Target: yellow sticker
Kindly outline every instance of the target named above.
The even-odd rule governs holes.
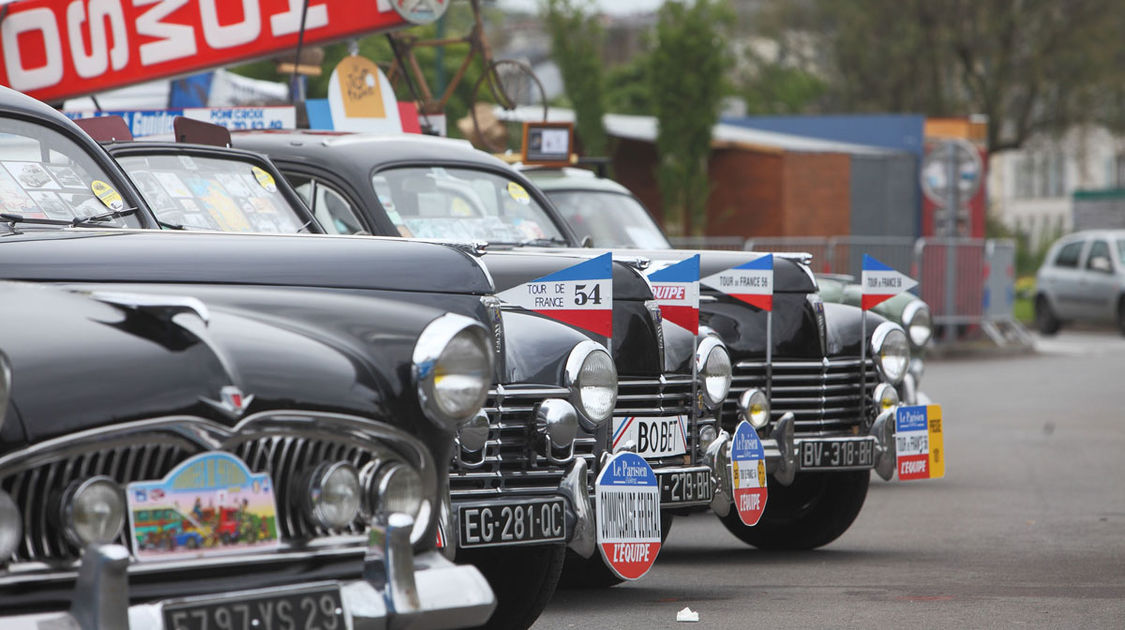
[[[940,405],[927,405],[929,451],[929,470],[931,479],[942,478],[945,472],[943,435],[942,424],[942,409]]]
[[[255,178],[260,185],[266,190],[271,193],[277,192],[277,186],[275,180],[272,175],[263,169],[257,166],[252,166],[252,171]]]
[[[451,202],[451,215],[458,217],[472,217],[474,213],[468,203],[464,199],[457,197]]]
[[[508,182],[507,189],[511,198],[522,205],[526,205],[530,204],[530,197],[526,189],[516,182]]]
[[[124,209],[124,203],[120,195],[112,186],[105,182],[100,180],[94,180],[91,184],[91,190],[95,195],[106,207],[115,212],[120,211]]]

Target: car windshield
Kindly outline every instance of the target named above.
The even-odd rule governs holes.
[[[124,209],[123,200],[111,184],[112,180],[88,151],[62,134],[45,126],[14,119],[0,119],[0,212],[32,219],[67,221],[89,218]],[[135,214],[98,221],[99,226],[140,227],[140,223]]]
[[[117,160],[132,179],[161,223],[189,229],[241,232],[292,233],[299,231],[303,222],[279,189],[274,177],[260,167],[242,160],[187,155],[182,153],[154,154],[122,156]]]
[[[1117,250],[1119,261],[1122,267],[1125,267],[1125,240],[1117,240],[1116,242]]]
[[[578,191],[551,191],[547,193],[579,238],[590,236],[595,246],[600,247],[657,249],[669,249],[671,245],[643,206],[631,196],[620,193],[582,190]]]
[[[547,212],[521,184],[497,174],[472,169],[441,167],[407,167],[380,171],[373,176],[372,185],[387,215],[404,236],[461,241],[485,240],[492,244],[556,243],[566,244],[564,237]]]

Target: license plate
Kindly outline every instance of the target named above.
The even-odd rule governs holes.
[[[459,506],[459,540],[462,548],[560,541],[565,541],[565,501],[560,498],[512,502],[508,501],[483,504]]]
[[[860,438],[799,440],[800,450],[800,468],[805,469],[861,469],[873,467],[875,439],[871,437]]]
[[[671,417],[614,417],[613,422],[612,451],[616,451],[631,441],[636,447],[636,453],[646,458],[652,458],[686,454],[687,416],[682,415]]]
[[[283,628],[337,628],[341,630],[348,627],[339,587],[333,583],[309,587],[227,595],[220,598],[193,600],[163,604],[164,627],[170,630],[203,630],[251,628],[255,630],[267,630]]]
[[[705,467],[697,468],[669,470],[657,470],[662,505],[675,504],[689,504],[710,502],[712,495],[710,480],[710,471]]]

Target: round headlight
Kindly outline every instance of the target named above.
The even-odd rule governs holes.
[[[0,564],[6,562],[15,551],[20,542],[22,531],[22,523],[19,510],[13,499],[4,491],[0,489]]]
[[[413,353],[413,372],[417,383],[420,402],[427,416],[444,428],[453,430],[460,424],[471,420],[484,403],[492,375],[492,353],[487,331],[473,320],[454,314],[446,314],[436,319],[427,326],[420,336]]]
[[[358,515],[361,501],[361,490],[358,472],[352,464],[347,461],[320,465],[310,478],[309,495],[310,516],[320,525],[328,529],[341,529],[352,523]]]
[[[588,430],[593,430],[611,417],[617,398],[617,373],[613,361],[606,350],[594,342],[589,340],[578,343],[568,357],[566,368],[567,385],[570,390],[571,402],[579,413],[579,420]]]
[[[899,404],[900,400],[897,391],[894,386],[887,383],[880,383],[875,388],[873,394],[873,398],[878,408],[878,413],[889,411]]]
[[[729,354],[721,341],[712,336],[706,336],[700,341],[695,358],[698,372],[703,382],[703,400],[709,408],[714,409],[721,405],[729,391],[732,378],[732,368]]]
[[[904,378],[909,362],[909,350],[906,335],[898,325],[888,322],[884,322],[875,329],[871,339],[871,345],[876,363],[886,380],[897,385]]]
[[[741,394],[739,398],[738,404],[740,415],[750,423],[756,430],[766,426],[770,419],[770,407],[769,402],[765,394],[760,389],[749,389]]]
[[[907,304],[903,312],[903,322],[911,344],[916,348],[922,348],[927,344],[932,335],[932,317],[929,307],[921,300],[915,300]]]
[[[126,515],[124,495],[119,485],[111,478],[104,476],[97,476],[81,481],[73,482],[64,492],[61,504],[61,514],[64,532],[71,542],[79,546],[85,546],[89,544],[108,544],[117,539],[124,527]]]
[[[401,463],[393,463],[382,466],[369,482],[368,494],[372,503],[370,512],[385,514],[404,513],[412,517],[416,517],[424,500],[424,491],[421,477],[412,467]]]

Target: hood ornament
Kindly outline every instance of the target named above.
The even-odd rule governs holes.
[[[241,417],[254,399],[254,395],[245,395],[239,387],[233,385],[221,387],[219,401],[201,397],[201,400],[221,412],[233,419],[237,419]]]

